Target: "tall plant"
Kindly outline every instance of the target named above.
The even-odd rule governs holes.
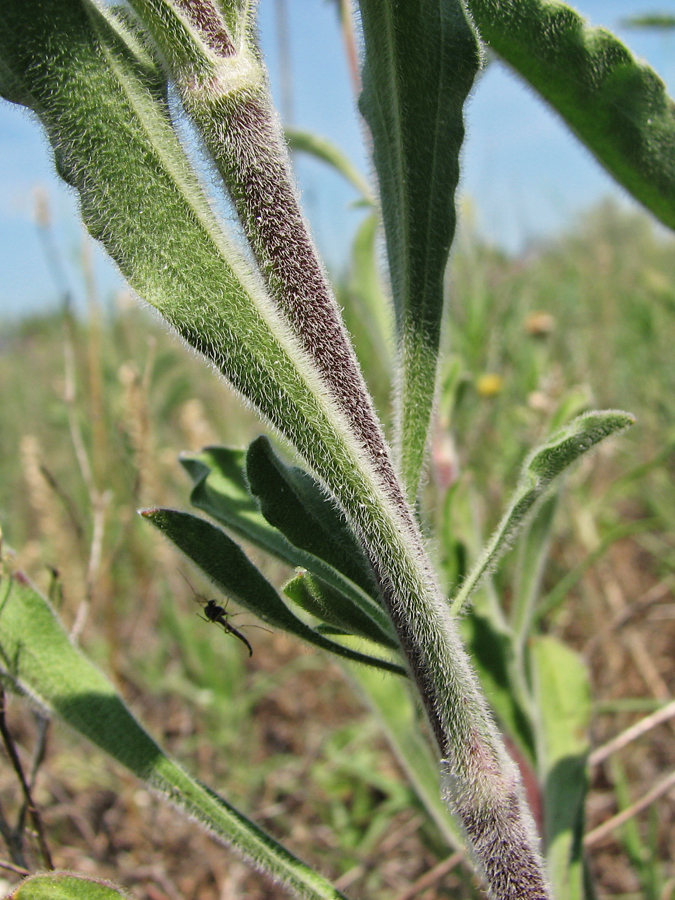
[[[589,413],[557,432],[525,461],[520,485],[493,538],[454,598],[445,598],[428,557],[416,512],[438,379],[444,271],[455,228],[454,199],[463,131],[462,108],[480,64],[479,35],[553,104],[608,169],[667,225],[675,223],[675,114],[658,78],[606,32],[587,28],[577,14],[557,2],[360,0],[364,45],[362,109],[370,129],[394,306],[397,349],[394,450],[390,450],[298,203],[286,149],[256,39],[254,5],[244,0],[134,0],[119,8],[88,0],[5,0],[0,11],[0,92],[35,112],[49,137],[59,173],[79,194],[83,219],[139,295],[158,310],[176,332],[207,359],[297,452],[309,472],[287,467],[261,438],[243,454],[216,448],[184,462],[194,481],[193,502],[223,524],[303,570],[281,597],[224,531],[198,517],[169,510],[147,510],[145,516],[173,540],[218,586],[267,621],[344,658],[366,685],[368,666],[410,679],[429,725],[444,796],[491,897],[550,898],[549,878],[571,896],[583,895],[578,816],[564,827],[569,841],[543,862],[536,828],[522,791],[518,767],[507,752],[459,634],[457,616],[561,471],[605,437],[631,424],[626,412]],[[4,577],[0,621],[3,664],[12,681],[87,734],[303,896],[337,896],[336,892],[225,803],[188,780],[135,724],[112,691],[63,638],[45,605],[21,579]],[[513,703],[531,723],[519,733],[535,763],[545,727],[533,710],[546,675],[545,648],[526,661],[524,639],[533,611],[524,597],[512,632],[493,609],[492,626],[514,642]],[[217,219],[175,127],[170,88],[199,132],[238,215],[250,255]],[[540,673],[539,686],[526,683],[532,665]],[[416,739],[399,731],[398,746]]]

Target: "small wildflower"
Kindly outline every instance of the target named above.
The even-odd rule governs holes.
[[[491,398],[501,393],[504,384],[501,376],[496,373],[486,373],[479,377],[476,383],[476,388],[479,395],[485,398]]]
[[[536,338],[542,338],[547,336],[555,329],[555,318],[549,313],[541,311],[536,311],[531,313],[526,317],[524,325],[526,333]]]

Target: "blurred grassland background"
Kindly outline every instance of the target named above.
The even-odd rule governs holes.
[[[347,890],[376,898],[479,896],[462,867],[429,887],[417,881],[449,853],[402,776],[378,728],[338,666],[284,636],[254,629],[246,616],[235,619],[255,648],[249,661],[240,644],[200,621],[186,576],[200,593],[209,589],[134,511],[147,504],[188,508],[188,480],[177,461],[178,453],[215,443],[243,446],[262,428],[225,385],[126,293],[101,300],[92,273],[90,244],[83,238],[80,260],[87,291],[87,314],[74,317],[62,295],[51,312],[2,323],[0,351],[0,522],[21,567],[48,593],[89,654],[107,671],[162,744],[207,782]],[[587,460],[567,478],[545,581],[544,628],[562,637],[583,655],[591,671],[595,706],[593,744],[598,745],[674,695],[675,668],[675,240],[656,232],[647,217],[606,202],[557,237],[515,257],[489,247],[473,233],[468,205],[448,276],[450,296],[445,375],[423,512],[433,550],[448,585],[461,576],[462,561],[497,521],[528,450],[545,437],[557,408],[620,407],[635,413],[638,425]],[[62,728],[55,727],[36,791],[56,864],[121,881],[138,898],[280,897],[285,895],[209,840]],[[675,896],[675,800],[668,793],[589,850],[600,896],[664,900]],[[644,795],[675,765],[674,725],[665,724],[591,772],[588,830]],[[362,283],[354,266],[335,281],[368,380],[386,422],[389,393],[388,350],[373,338],[373,324],[359,299]],[[10,701],[9,720],[19,744],[28,754],[36,727],[25,705]],[[18,787],[5,763],[0,768],[0,800],[5,813],[20,803]],[[517,560],[510,553],[494,579],[507,602]],[[277,585],[292,573],[258,558]],[[50,222],[46,206],[37,220],[47,238]]]

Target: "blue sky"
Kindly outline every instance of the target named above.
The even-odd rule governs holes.
[[[464,149],[461,193],[470,198],[478,229],[491,241],[514,251],[571,223],[573,216],[608,194],[630,205],[631,201],[536,96],[499,63],[490,66],[472,95],[467,111],[467,138]],[[41,249],[33,220],[34,191],[37,184],[48,192],[56,239],[73,293],[83,295],[79,262],[82,238],[73,195],[56,179],[47,147],[36,123],[21,109],[0,101],[0,317],[53,307],[57,294]],[[292,66],[293,125],[320,133],[337,143],[366,174],[369,170],[348,77],[334,5],[326,0],[287,0]],[[339,268],[347,256],[350,238],[362,213],[350,206],[355,196],[339,177],[318,162],[300,158],[297,171],[304,203],[319,245],[330,267]],[[618,24],[624,16],[657,11],[675,14],[675,0],[580,0],[575,6],[594,23],[616,31],[635,53],[649,62],[675,94],[675,32],[620,30]],[[280,85],[274,0],[259,0],[261,36],[275,92]],[[109,296],[121,283],[113,267],[97,253],[97,271],[101,293]]]

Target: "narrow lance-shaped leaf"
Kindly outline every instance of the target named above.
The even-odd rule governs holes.
[[[327,560],[293,544],[264,517],[251,494],[245,475],[245,451],[222,447],[209,447],[196,456],[184,456],[181,460],[195,482],[190,498],[191,503],[237,534],[294,568],[306,569],[341,596],[343,605],[348,602],[358,619],[360,613],[365,614],[388,647],[398,647],[390,621],[381,605],[372,597],[377,597],[377,591],[359,545],[352,534],[349,545],[353,550],[350,571],[354,566],[354,560],[361,560],[363,580],[370,590],[365,590]],[[329,508],[332,522],[338,534],[349,534],[346,525],[316,482],[313,482],[315,498],[322,508]],[[301,505],[293,507],[292,516],[305,520],[311,517],[310,511]]]
[[[13,889],[11,893],[6,896],[5,900],[124,900],[128,895],[123,891],[106,882],[74,874],[70,872],[49,872],[28,877]]]
[[[557,111],[613,177],[665,224],[675,229],[675,105],[657,74],[648,66],[634,57],[624,44],[603,28],[589,26],[576,10],[563,3],[542,0],[466,0],[482,38]]]
[[[227,447],[214,446],[205,448],[196,455],[184,454],[179,459],[194,483],[190,496],[191,505],[206,513],[229,530],[293,568],[310,568],[311,555],[304,553],[294,546],[273,526],[263,516],[255,499],[250,493],[245,474],[246,450]]]
[[[374,160],[378,177],[396,319],[400,374],[397,389],[397,448],[403,480],[411,500],[415,502],[426,451],[427,437],[435,391],[444,288],[444,273],[455,228],[454,195],[459,175],[459,153],[464,134],[462,108],[479,65],[478,45],[460,0],[445,0],[433,4],[419,0],[360,0],[365,50],[361,107],[372,133]]]
[[[152,82],[140,65],[132,37],[104,11],[90,10],[91,19],[77,3],[54,0],[48,11],[40,7],[28,14],[20,0],[11,0],[0,9],[0,52],[15,83],[26,83],[23,90],[42,119],[55,148],[60,172],[79,190],[84,218],[91,232],[102,241],[136,290],[159,310],[184,338],[217,365],[233,383],[294,445],[348,508],[359,493],[373,495],[394,489],[378,465],[377,471],[326,391],[313,364],[279,318],[260,283],[222,233],[189,167],[155,83],[164,83],[154,72]],[[36,57],[43,61],[40,69],[30,66]]]
[[[53,712],[206,828],[218,839],[231,845],[248,859],[298,895],[309,900],[337,900],[344,897],[319,875],[300,861],[223,799],[194,780],[162,751],[131,714],[107,678],[73,646],[48,603],[24,579],[3,576],[0,580],[0,667],[16,686],[42,707]]]
[[[534,506],[543,496],[554,478],[605,438],[632,425],[635,419],[631,414],[620,411],[590,412],[578,417],[567,427],[551,437],[547,443],[533,452],[524,463],[519,484],[513,498],[478,562],[465,580],[452,603],[452,613],[458,614],[482,579],[496,564],[509,547]]]
[[[346,597],[328,584],[306,572],[301,572],[284,586],[283,590],[286,595],[302,608],[320,620],[323,624],[319,628],[325,634],[324,624],[336,629],[342,634],[359,636],[380,644],[389,650],[399,651],[399,647],[388,620],[382,625],[377,621],[365,614],[360,607],[348,601]]]
[[[224,594],[255,614],[264,622],[293,634],[320,648],[359,662],[402,675],[406,674],[405,669],[393,662],[357,652],[318,633],[293,614],[273,587],[248,559],[242,549],[219,529],[202,519],[183,512],[167,509],[143,510],[143,515],[165,535],[204,572]]]
[[[366,591],[371,593],[377,590],[372,571],[355,536],[348,526],[344,517],[313,478],[297,467],[287,465],[275,453],[269,440],[263,435],[251,443],[247,451],[246,471],[249,488],[260,504],[261,511],[268,522],[280,531],[297,547],[323,559]]]
[[[83,217],[92,234],[102,241],[132,285],[149,302],[156,306],[183,335],[225,371],[236,386],[269,414],[283,406],[287,419],[294,402],[281,403],[298,373],[298,350],[288,343],[289,336],[275,317],[259,284],[226,241],[190,169],[155,85],[163,82],[158,73],[140,69],[138,49],[130,35],[99,12],[91,11],[91,21],[80,4],[56,0],[52,4],[28,8],[20,2],[6,2],[0,11],[0,50],[6,67],[38,113],[52,141],[59,171],[80,193]],[[313,401],[304,404],[306,420]],[[278,373],[282,371],[287,377],[282,385]],[[41,60],[40,68],[32,65],[33,59]]]
[[[342,175],[358,192],[361,196],[361,200],[369,204],[374,202],[370,186],[367,182],[341,150],[330,141],[314,133],[290,127],[286,127],[283,132],[291,152],[303,152],[315,157],[330,166]]]

